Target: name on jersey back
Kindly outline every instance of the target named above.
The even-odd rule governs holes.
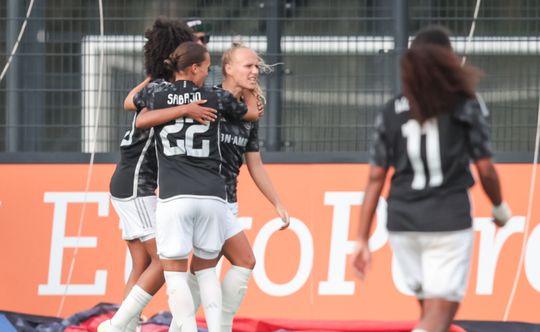
[[[179,105],[188,104],[194,101],[198,101],[202,99],[201,93],[199,91],[195,92],[192,92],[180,94],[175,94],[171,93],[167,95],[167,104],[170,105]]]

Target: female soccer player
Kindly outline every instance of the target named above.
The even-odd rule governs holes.
[[[156,253],[155,232],[155,219],[157,175],[157,167],[153,134],[153,129],[138,129],[133,125],[140,112],[135,112],[132,127],[126,134],[120,145],[121,158],[111,179],[110,185],[111,201],[120,218],[122,229],[122,238],[126,241],[132,260],[133,267],[125,287],[125,299],[117,312],[110,321],[103,322],[99,327],[99,331],[134,331],[142,310],[164,282],[162,268]],[[146,42],[144,47],[145,69],[149,78],[133,90],[139,90],[149,82],[148,93],[158,91],[169,84],[167,80],[171,79],[172,72],[166,68],[163,62],[178,45],[186,41],[192,41],[194,38],[189,27],[177,20],[158,18],[150,29],[145,32]],[[180,112],[199,120],[212,117],[215,111],[195,104],[179,106]],[[140,109],[144,106],[145,98],[139,97],[137,103]],[[132,100],[126,100],[125,104],[129,106]],[[133,92],[129,95],[133,100]]]
[[[221,309],[221,287],[215,269],[216,261],[225,240],[225,231],[233,221],[232,214],[226,204],[226,193],[224,181],[220,174],[221,160],[219,141],[219,121],[210,121],[206,124],[197,124],[191,119],[178,115],[175,120],[169,121],[171,114],[178,111],[170,106],[186,104],[196,100],[207,100],[206,106],[218,110],[218,117],[225,116],[232,120],[240,120],[248,110],[245,104],[237,101],[231,94],[223,90],[211,90],[202,87],[210,65],[210,56],[205,47],[194,42],[186,42],[179,46],[168,59],[167,63],[175,72],[175,82],[171,88],[155,93],[152,99],[147,105],[149,109],[166,108],[160,111],[150,111],[141,113],[136,125],[153,122],[157,139],[156,146],[159,165],[159,197],[156,214],[157,228],[156,234],[158,251],[164,271],[169,297],[169,305],[175,322],[181,325],[181,331],[196,331],[195,309],[188,283],[188,257],[193,249],[192,265],[201,291],[200,297],[204,308],[209,331],[220,331]]]
[[[221,148],[224,157],[223,172],[227,186],[227,195],[229,206],[236,217],[238,212],[237,193],[237,180],[244,158],[250,174],[256,185],[274,207],[277,213],[284,223],[281,229],[287,228],[289,224],[289,215],[282,204],[269,176],[264,167],[259,149],[258,122],[233,121],[223,118],[220,124],[222,134],[221,139]],[[231,331],[234,316],[244,297],[250,275],[255,265],[255,259],[250,245],[244,232],[230,229],[223,250],[223,254],[232,265],[225,275],[222,285],[223,296],[222,331]],[[232,93],[235,97],[240,98],[244,95],[253,94],[264,101],[261,89],[258,84],[259,70],[268,68],[262,59],[251,49],[240,44],[235,44],[222,55],[222,71],[224,79],[222,84],[222,88]]]
[[[356,252],[353,257],[353,267],[363,280],[371,264],[368,238],[374,213],[389,167],[394,168],[388,200],[387,226],[391,245],[399,266],[411,291],[415,293],[421,308],[421,316],[413,332],[447,332],[465,293],[473,240],[472,222],[468,190],[474,183],[469,167],[470,159],[474,162],[484,191],[493,205],[493,216],[496,223],[502,226],[511,217],[511,213],[501,194],[499,179],[491,158],[490,142],[486,120],[488,112],[482,100],[474,94],[480,71],[468,66],[462,67],[457,56],[453,53],[446,30],[434,27],[419,32],[408,51],[403,55],[400,63],[403,95],[388,102],[376,118],[374,139],[371,149],[371,163],[364,201],[361,211]]]

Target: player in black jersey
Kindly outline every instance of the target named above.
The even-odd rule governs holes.
[[[227,201],[235,216],[238,212],[237,193],[237,180],[244,158],[250,174],[256,185],[275,208],[277,213],[284,223],[281,229],[287,228],[289,224],[289,217],[286,209],[282,204],[269,176],[264,167],[259,149],[258,122],[236,121],[224,118],[220,121],[221,137],[221,148],[224,159],[222,172],[227,186]],[[231,331],[234,316],[240,306],[246,292],[248,281],[255,264],[255,258],[249,242],[244,232],[236,227],[228,230],[222,254],[231,262],[231,268],[226,272],[222,285],[223,296],[222,331]],[[222,55],[222,69],[224,80],[221,87],[230,92],[239,99],[244,95],[254,94],[264,100],[258,81],[259,71],[269,68],[259,56],[251,49],[240,44],[235,44]],[[235,224],[239,223],[235,219]]]
[[[225,184],[220,174],[221,165],[221,154],[219,142],[219,121],[210,121],[205,125],[195,123],[192,119],[181,117],[168,122],[175,110],[169,106],[186,104],[196,100],[207,100],[206,106],[218,110],[218,119],[222,116],[238,120],[242,118],[248,110],[244,103],[239,102],[229,93],[223,90],[211,90],[202,87],[210,64],[210,56],[205,47],[194,42],[187,42],[178,47],[169,58],[168,62],[175,70],[175,81],[172,88],[155,94],[153,100],[146,105],[150,109],[165,109],[158,111],[143,112],[137,121],[137,125],[154,125],[159,168],[158,179],[159,197],[156,215],[157,225],[156,236],[159,255],[164,269],[169,298],[169,304],[175,322],[181,325],[182,331],[196,331],[195,310],[188,284],[188,257],[193,249],[192,265],[201,291],[201,296],[209,331],[220,331],[221,301],[221,289],[215,266],[224,241],[227,224],[232,222],[231,212],[226,205],[226,195]]]
[[[99,326],[99,331],[134,331],[138,323],[140,313],[164,282],[163,273],[156,251],[155,236],[155,218],[157,175],[157,163],[152,129],[139,129],[135,127],[135,121],[145,104],[147,95],[161,90],[171,84],[166,81],[171,78],[172,72],[165,68],[163,62],[176,47],[183,42],[194,40],[190,29],[180,21],[159,18],[145,34],[147,41],[144,47],[146,72],[149,78],[133,90],[124,103],[127,109],[136,110],[131,129],[127,131],[120,147],[120,160],[110,182],[111,201],[121,220],[123,238],[127,243],[132,259],[133,267],[125,288],[126,297],[119,309],[112,319],[104,322]],[[214,110],[195,104],[179,106],[179,112],[200,121],[202,117],[212,117]],[[132,100],[134,93],[148,84],[143,93],[135,99],[136,108]]]
[[[502,198],[498,176],[493,163],[486,117],[488,112],[483,102],[474,92],[479,76],[478,70],[468,66],[461,67],[458,57],[453,53],[446,29],[434,27],[419,32],[408,51],[401,58],[401,76],[403,95],[391,100],[377,115],[371,152],[369,176],[360,217],[357,250],[353,257],[353,267],[362,279],[370,267],[371,259],[368,242],[374,212],[389,168],[394,168],[388,200],[387,226],[394,255],[407,285],[420,302],[421,316],[413,332],[442,332],[448,330],[465,292],[472,248],[473,236],[468,190],[474,183],[469,167],[470,159],[474,162],[484,190],[492,204],[494,221],[503,226],[512,215]]]

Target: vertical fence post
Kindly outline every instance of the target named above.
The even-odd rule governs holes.
[[[267,108],[264,118],[267,124],[266,139],[266,149],[269,151],[279,151],[281,148],[281,130],[282,88],[283,71],[281,66],[276,66],[274,71],[267,76]],[[266,0],[264,4],[266,16],[266,28],[267,46],[266,59],[267,63],[272,64],[282,62],[281,47],[281,42],[284,6],[283,0]]]
[[[405,52],[408,47],[408,41],[409,37],[408,24],[409,17],[408,12],[408,0],[397,0],[393,2],[394,35],[394,53],[395,57],[394,82],[393,91],[395,95],[401,92],[400,70],[400,66],[399,62],[401,55]]]
[[[23,53],[28,55],[24,65],[24,73],[21,72],[22,76],[22,88],[32,90],[30,98],[25,98],[21,100],[22,103],[20,111],[22,118],[19,118],[23,124],[28,124],[29,126],[25,128],[21,127],[19,150],[30,151],[40,151],[44,144],[45,139],[44,135],[45,115],[45,102],[46,70],[45,56],[46,52],[45,44],[46,40],[45,21],[45,11],[48,0],[41,0],[34,5],[31,17],[33,19],[28,21],[25,33],[22,39],[25,43],[19,49]]]
[[[19,60],[16,54],[12,60],[9,70],[6,75],[6,112],[5,110],[6,124],[5,137],[6,143],[5,150],[8,152],[17,152],[19,144],[19,131],[18,129],[21,110],[20,109],[20,75]],[[17,39],[21,26],[21,18],[23,14],[23,8],[24,2],[17,0],[9,0],[7,7],[6,49],[7,54],[6,59],[8,59]]]

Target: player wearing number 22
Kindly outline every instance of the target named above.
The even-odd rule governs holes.
[[[470,160],[474,161],[484,190],[492,204],[495,222],[502,225],[510,218],[510,211],[502,199],[498,176],[491,159],[492,154],[486,117],[488,112],[483,102],[474,92],[479,72],[476,68],[462,67],[457,56],[453,53],[446,30],[441,28],[427,28],[419,33],[401,60],[401,78],[404,95],[391,100],[377,115],[371,154],[369,177],[360,218],[357,248],[352,265],[362,279],[371,265],[368,238],[374,213],[389,167],[394,168],[388,199],[387,225],[390,243],[406,284],[418,299],[421,307],[421,318],[413,331],[446,332],[465,293],[473,240],[472,222],[468,190],[474,183],[469,167]]]
[[[175,73],[175,83],[151,96],[147,104],[147,109],[162,109],[158,111],[142,111],[137,121],[137,126],[145,122],[153,122],[158,164],[158,175],[159,197],[156,214],[156,244],[163,268],[169,296],[169,306],[175,321],[183,331],[197,331],[194,305],[188,284],[188,258],[193,250],[192,268],[195,273],[209,331],[219,331],[222,306],[221,287],[215,266],[226,236],[226,230],[235,219],[227,205],[226,186],[220,172],[222,163],[220,150],[219,119],[223,116],[239,121],[247,112],[247,107],[225,90],[213,90],[202,87],[210,65],[210,56],[205,47],[194,42],[184,42],[165,61]],[[198,100],[206,100],[205,106],[218,110],[216,120],[199,123],[190,118],[170,115],[176,112],[173,106],[191,103]],[[165,122],[163,118],[175,120]]]

